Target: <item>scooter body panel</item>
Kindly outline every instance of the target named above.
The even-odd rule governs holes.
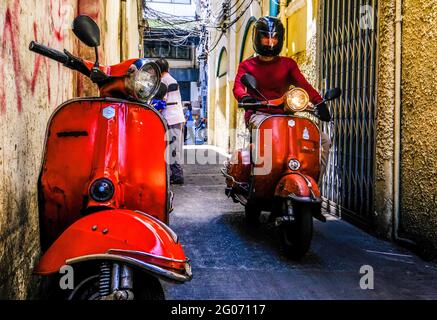
[[[97,255],[102,259],[107,255],[110,261],[110,255],[132,258],[166,269],[185,274],[187,259],[175,234],[164,224],[158,220],[144,213],[127,210],[106,210],[82,218],[69,227],[53,244],[44,255],[34,270],[36,274],[47,275],[59,272],[60,268],[70,260]]]
[[[320,148],[320,137],[318,128],[311,120],[295,116],[281,115],[276,115],[267,118],[258,127],[255,145],[256,146],[254,164],[254,197],[258,199],[272,199],[275,195],[277,186],[282,178],[294,172],[288,166],[290,159],[297,159],[300,163],[300,168],[296,171],[306,176],[312,177],[313,181],[318,178],[319,172]],[[304,193],[300,178],[293,178],[289,182]],[[257,174],[257,172],[266,172],[263,174]]]
[[[168,167],[165,160],[167,150],[166,126],[161,116],[153,109],[141,104],[115,99],[90,98],[73,100],[65,103],[53,114],[48,126],[45,149],[39,183],[41,235],[43,249],[47,248],[62,234],[65,229],[88,213],[90,208],[94,207],[139,210],[150,214],[162,221],[168,222],[169,198],[169,190]],[[96,202],[89,195],[89,188],[94,180],[106,177],[111,180],[115,188],[114,196],[106,202]]]

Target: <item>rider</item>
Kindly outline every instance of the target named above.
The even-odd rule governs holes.
[[[266,99],[272,100],[282,97],[289,89],[290,85],[304,89],[308,94],[311,102],[315,105],[321,103],[316,109],[315,113],[318,118],[323,121],[331,121],[331,116],[329,110],[318,92],[312,87],[301,73],[297,64],[292,58],[284,57],[279,55],[282,49],[284,40],[284,27],[281,21],[274,17],[266,16],[258,19],[254,25],[253,36],[253,47],[257,55],[240,63],[236,77],[233,92],[235,97],[239,102],[246,103],[254,103],[265,100],[255,92],[245,87],[241,81],[243,75],[248,73],[256,78],[259,91]],[[275,108],[258,108],[256,112],[252,110],[246,110],[244,117],[247,128],[255,127],[271,114],[284,114],[284,109],[282,105]],[[327,164],[331,142],[329,138],[325,133],[321,132],[322,151],[320,176],[319,183],[325,170]]]

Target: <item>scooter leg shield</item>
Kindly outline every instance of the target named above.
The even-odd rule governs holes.
[[[95,260],[113,260],[134,266],[165,280],[177,282],[184,282],[191,279],[191,268],[175,233],[161,221],[145,213],[127,210],[106,210],[86,216],[72,224],[53,244],[42,257],[35,269],[34,273],[41,275],[48,275],[58,272],[62,266]]]

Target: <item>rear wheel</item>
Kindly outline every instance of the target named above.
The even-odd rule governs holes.
[[[280,224],[279,229],[279,234],[282,245],[287,256],[294,259],[301,259],[308,251],[311,245],[313,230],[313,220],[311,208],[310,206],[298,204],[299,205],[294,205],[289,202],[284,200],[283,203],[283,214],[285,217],[289,210],[289,206],[292,206],[291,210],[293,210],[294,217],[294,221],[285,221]]]

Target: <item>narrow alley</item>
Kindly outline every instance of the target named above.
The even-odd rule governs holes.
[[[219,165],[185,165],[186,184],[182,186],[174,186],[175,200],[170,225],[177,233],[192,264],[194,277],[192,281],[183,285],[165,285],[166,299],[368,299],[437,299],[437,264],[425,262],[410,252],[391,243],[379,240],[343,221],[330,216],[325,224],[315,220],[314,237],[310,252],[301,262],[291,261],[283,255],[273,226],[263,221],[257,226],[251,227],[245,222],[243,206],[234,203],[224,195],[225,182],[219,170],[225,158],[217,155]],[[360,285],[360,269],[364,264],[374,268],[374,290],[361,290]]]

